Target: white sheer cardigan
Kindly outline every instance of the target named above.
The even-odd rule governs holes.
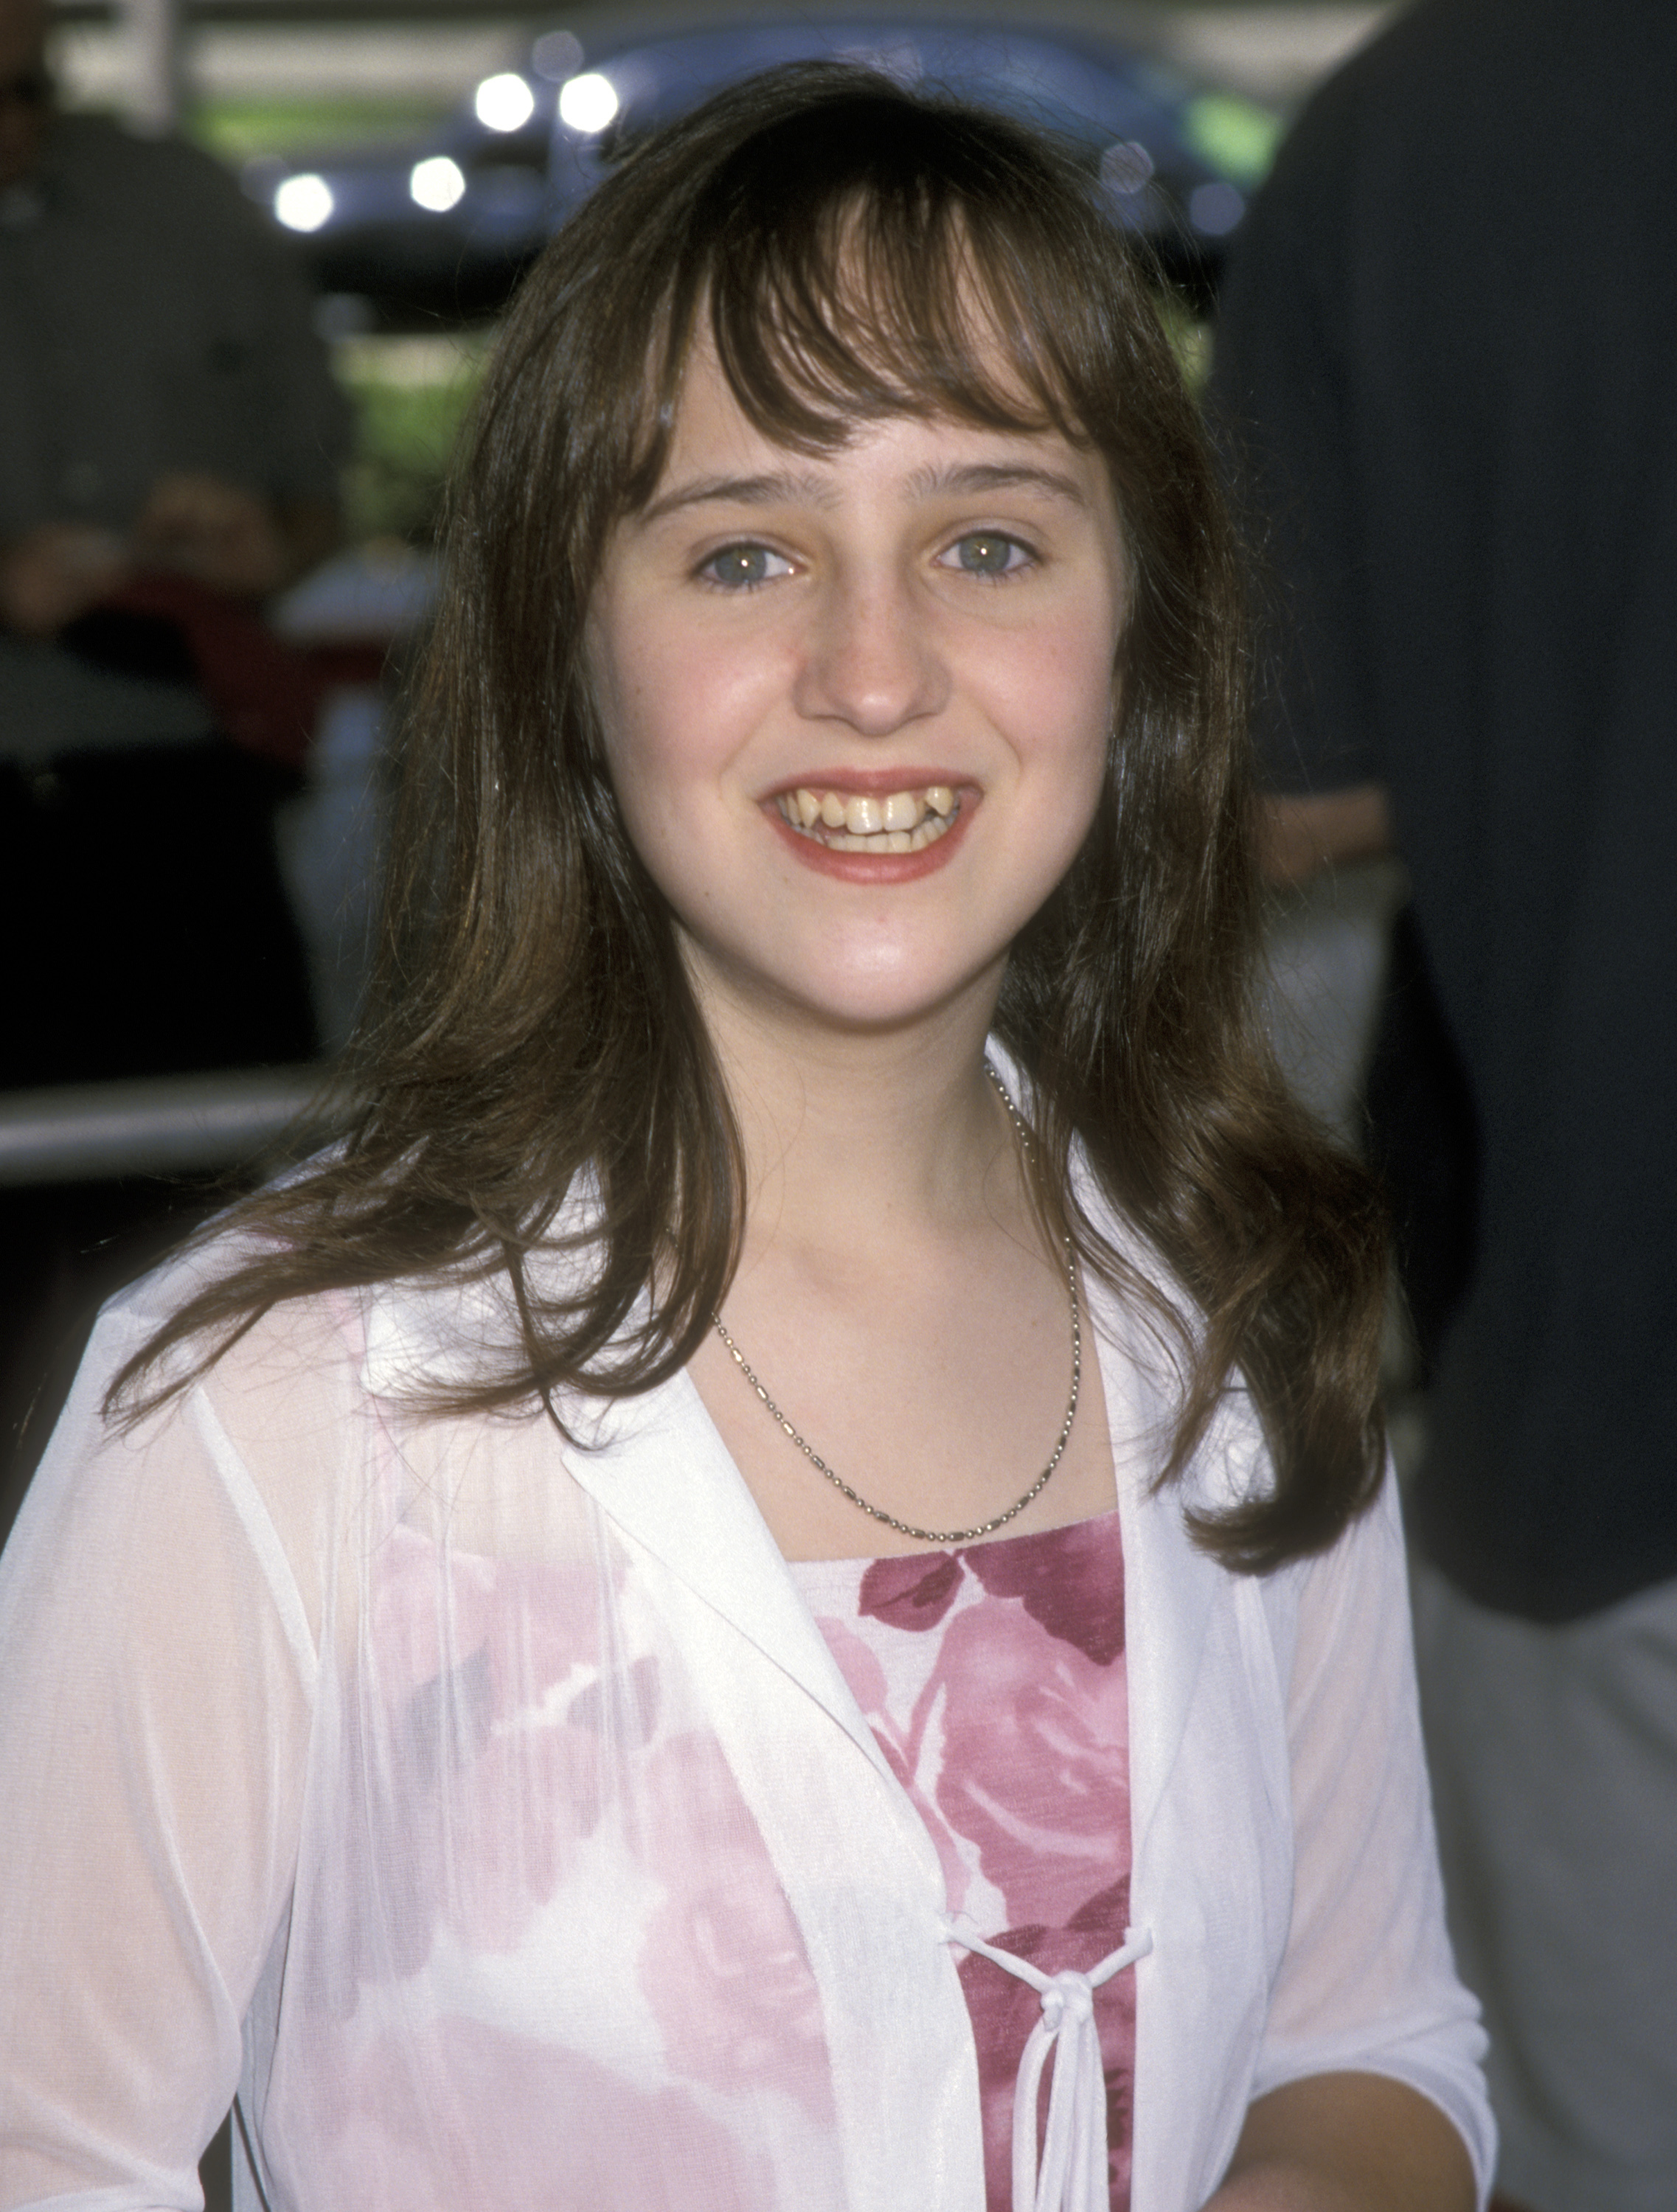
[[[283,1307],[179,1401],[126,1437],[100,1423],[106,1381],[183,1293],[179,1263],[107,1309],[0,1570],[0,2208],[196,2208],[196,2158],[237,2092],[237,2197],[246,2212],[983,2212],[976,2069],[934,1848],[878,1749],[748,1492],[685,1376],[638,1401],[569,1409],[592,1449],[566,1444],[544,1415],[423,1420],[404,1401],[411,1381],[465,1355],[484,1302],[423,1285]],[[1229,1501],[1267,1479],[1255,1423],[1236,1395],[1181,1488],[1151,1491],[1170,1401],[1149,1335],[1091,1284],[1125,1543],[1134,1922],[1152,1937],[1137,1974],[1133,2212],[1194,2212],[1218,2181],[1252,2097],[1319,2069],[1368,2069],[1413,2085],[1454,2120],[1486,2186],[1493,2154],[1475,2006],[1455,1980],[1446,1942],[1412,1680],[1404,1557],[1392,1492],[1330,1553],[1261,1580],[1229,1576],[1188,1540],[1182,1504]]]

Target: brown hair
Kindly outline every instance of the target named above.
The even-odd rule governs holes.
[[[1326,1147],[1290,1104],[1250,1014],[1255,896],[1247,836],[1241,577],[1202,437],[1139,267],[1076,163],[1021,129],[843,64],[807,64],[748,81],[639,146],[568,222],[525,283],[495,356],[453,490],[441,611],[410,705],[404,799],[390,865],[380,1013],[367,1025],[356,1066],[362,1103],[343,1147],[235,1214],[258,1248],[186,1304],[113,1387],[116,1407],[166,1349],[214,1331],[201,1368],[278,1300],[443,1269],[508,1278],[518,1341],[448,1404],[490,1409],[569,1390],[623,1395],[651,1389],[689,1360],[738,1261],[743,1190],[737,1130],[664,905],[628,839],[607,778],[582,659],[585,614],[611,528],[652,498],[665,461],[688,347],[703,323],[746,416],[789,447],[830,451],[857,422],[906,412],[1014,428],[1054,427],[1106,459],[1134,574],[1121,707],[1097,822],[1068,878],[1013,949],[996,1028],[1028,1075],[1053,1207],[1071,1222],[1085,1262],[1152,1316],[1182,1373],[1181,1417],[1160,1481],[1180,1474],[1235,1376],[1254,1394],[1276,1467],[1273,1494],[1198,1525],[1199,1540],[1233,1566],[1257,1571],[1329,1542],[1378,1485],[1380,1433],[1375,1389],[1384,1251],[1380,1212],[1359,1170]],[[1173,1272],[1194,1308],[1187,1317],[1074,1206],[1068,1163],[1079,1141],[1109,1201]],[[531,1268],[528,1255],[558,1245],[583,1264]],[[586,1189],[586,1221],[556,1217]]]

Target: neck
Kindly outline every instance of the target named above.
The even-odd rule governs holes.
[[[1017,1146],[983,1065],[985,1041],[996,994],[991,988],[903,1028],[883,1032],[788,1031],[734,1010],[707,1004],[705,1013],[741,1133],[746,1164],[748,1248],[769,1242],[819,1246],[842,1242],[856,1251],[924,1231],[958,1227],[981,1212],[994,1212],[1003,1189],[1012,1196],[1017,1184]]]

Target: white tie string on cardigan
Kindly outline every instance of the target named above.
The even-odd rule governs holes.
[[[1042,2011],[1025,2045],[1016,2081],[1012,2133],[1012,2212],[1109,2212],[1105,2081],[1093,2010],[1093,1990],[1153,1949],[1151,1930],[1127,1929],[1123,1946],[1085,1973],[1067,1969],[1049,1976],[1018,1955],[993,1948],[957,1918],[945,1920],[948,1941],[982,1955],[1038,1990]],[[1041,2075],[1052,2051],[1055,2057],[1041,2170],[1036,2160],[1036,2115]]]

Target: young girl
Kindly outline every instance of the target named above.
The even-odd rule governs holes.
[[[1295,1121],[1250,1027],[1235,583],[1204,452],[1154,314],[1091,184],[1014,128],[826,64],[749,83],[635,150],[553,246],[510,316],[460,480],[443,611],[416,701],[384,1011],[349,1139],[109,1310],[4,1565],[0,2205],[194,2206],[196,2158],[236,2091],[240,2203],[303,2211],[928,2212],[1467,2208],[1490,2162],[1473,2011],[1449,1968],[1410,1685],[1402,1557],[1372,1402],[1382,1245],[1364,1186]]]

